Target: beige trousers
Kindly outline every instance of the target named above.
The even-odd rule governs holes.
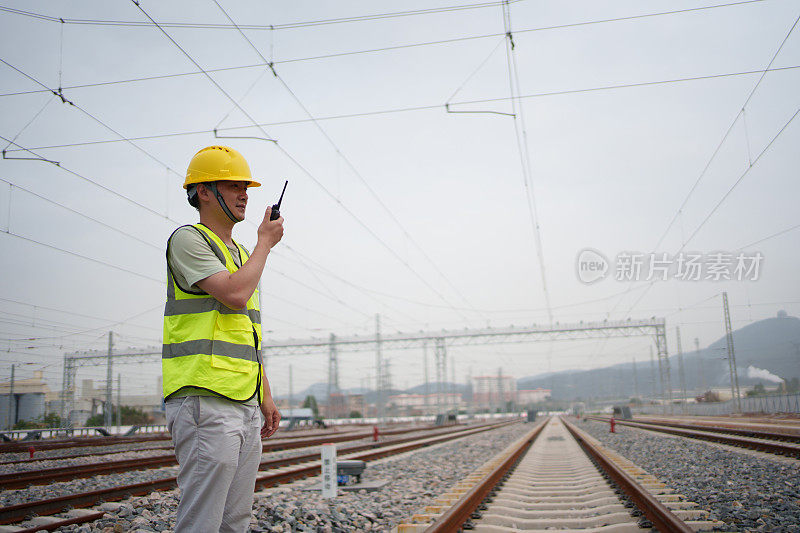
[[[167,400],[166,407],[167,427],[171,434],[179,467],[177,480],[180,493],[175,533],[242,533],[248,530],[252,513],[254,487],[262,450],[260,434],[261,416],[259,406],[245,405],[220,398],[201,396],[188,396]]]

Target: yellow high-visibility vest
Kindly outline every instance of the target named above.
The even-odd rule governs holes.
[[[168,398],[184,387],[194,387],[207,390],[234,401],[243,402],[258,395],[259,404],[263,397],[261,346],[262,337],[258,289],[250,298],[245,309],[233,310],[205,292],[188,287],[182,288],[176,283],[169,261],[170,236],[167,245],[167,299],[164,315],[162,358],[163,388],[164,397]],[[230,251],[220,238],[203,224],[189,226],[200,232],[214,253],[231,273],[238,270]],[[249,257],[247,252],[237,243],[242,265]]]

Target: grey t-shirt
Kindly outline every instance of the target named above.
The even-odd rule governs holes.
[[[213,252],[199,230],[191,227],[181,227],[172,236],[169,247],[169,262],[172,268],[172,273],[178,285],[183,288],[189,288],[193,290],[201,290],[195,283],[219,272],[227,272],[227,268]],[[190,387],[184,387],[170,398],[177,398],[191,395],[206,396],[217,396],[207,390]],[[227,245],[237,267],[241,267],[241,260],[240,253],[235,245]],[[256,396],[244,403],[250,405],[258,405],[258,400]],[[249,250],[245,250],[249,255]]]
[[[200,289],[194,284],[214,274],[227,271],[225,266],[211,249],[199,230],[192,227],[181,227],[172,236],[169,249],[169,259],[173,274],[179,286],[185,288]],[[239,251],[235,245],[227,245],[238,268],[242,266]]]

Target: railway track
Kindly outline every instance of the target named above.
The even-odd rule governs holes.
[[[461,482],[413,517],[396,528],[396,533],[449,533],[466,530],[488,533],[523,531],[568,530],[599,530],[620,533],[640,531],[642,527],[655,527],[663,533],[709,530],[722,524],[706,520],[708,513],[680,496],[645,472],[620,456],[600,446],[596,440],[562,419],[554,418],[537,425],[526,436],[510,446],[474,474]]]
[[[82,509],[103,502],[116,501],[131,496],[142,496],[158,490],[169,490],[177,487],[175,476],[149,482],[127,485],[10,506],[0,509],[0,525],[22,523],[31,516],[38,515],[35,519],[37,523],[32,525],[30,531],[53,530],[63,525],[93,521],[101,517],[96,513]],[[338,455],[342,459],[354,459],[369,461],[495,429],[515,422],[504,421],[499,423],[455,427],[431,436],[418,436],[362,445],[345,450]],[[265,488],[319,474],[321,467],[319,452],[300,456],[262,462],[259,470],[270,470],[256,479],[256,488]],[[60,517],[44,516],[71,513]],[[29,525],[24,523],[22,531]]]
[[[312,436],[302,435],[274,439],[263,443],[263,452],[286,450],[318,445],[324,443],[358,440],[372,437],[372,431],[349,431],[340,433],[317,434]],[[95,456],[104,456],[103,464],[110,464],[116,462],[107,457],[117,454],[144,451],[165,450],[172,450],[174,446],[170,445],[133,449],[94,451],[78,453],[69,455],[5,461],[0,461],[0,465],[28,464],[43,461],[54,461],[65,460]],[[391,430],[384,430],[379,434],[385,437],[433,429],[434,425],[421,427],[403,428]],[[2,482],[14,479],[14,475],[2,474],[0,478],[0,488],[19,488],[6,485]],[[175,459],[173,454],[165,454],[159,457],[166,460],[171,457]],[[26,473],[21,471],[18,475],[35,472],[29,469]],[[169,460],[158,466],[169,466]],[[110,443],[109,445],[116,445],[121,443]],[[144,458],[143,461],[155,458]],[[147,466],[152,469],[157,466]],[[39,471],[44,472],[46,468]]]
[[[647,421],[615,420],[616,424],[689,438],[708,441],[756,450],[773,454],[788,456],[800,459],[800,437],[787,434],[728,427],[702,426],[696,426],[688,424]],[[610,421],[605,417],[587,417],[588,419],[604,422]]]
[[[171,437],[168,432],[160,432],[144,435],[122,436],[114,435],[106,436],[76,437],[21,441],[0,442],[0,454],[7,453],[29,453],[31,446],[36,452],[60,449],[109,446],[170,441]],[[313,435],[303,435],[295,438],[318,438],[331,432],[328,431],[314,431]],[[371,428],[365,430],[357,429],[350,429],[340,433],[359,433],[370,434]],[[407,429],[394,429],[392,430],[384,430],[383,434],[392,434],[397,431],[407,431]],[[0,462],[1,465],[8,462]]]
[[[75,448],[93,446],[103,446],[140,443],[145,442],[154,442],[170,440],[172,438],[166,433],[159,433],[150,435],[137,437],[104,436],[98,437],[84,437],[63,439],[19,441],[5,442],[0,443],[0,453],[27,453],[31,447],[38,451],[68,448]]]
[[[101,462],[82,465],[74,465],[16,472],[0,475],[0,490],[20,489],[33,485],[46,485],[52,483],[115,473],[168,467],[178,465],[174,453],[114,461],[105,460]],[[318,446],[325,443],[333,443],[360,440],[371,437],[371,433],[352,433],[304,438],[281,441],[268,441],[263,443],[262,453]],[[260,470],[265,470],[274,466],[298,463],[294,456],[289,458],[263,462]],[[383,432],[384,436],[393,436],[432,429],[413,428],[415,429],[401,429]],[[347,447],[347,451],[358,451],[375,448],[375,443]],[[447,434],[459,429],[437,429],[436,434]],[[393,443],[412,441],[415,437],[389,441]],[[315,454],[296,456],[307,460]]]

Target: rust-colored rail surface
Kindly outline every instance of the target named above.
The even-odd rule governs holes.
[[[488,473],[456,502],[424,529],[425,533],[456,533],[470,528],[471,520],[480,518],[478,511],[487,498],[493,495],[499,483],[505,479],[513,479],[513,472],[535,441],[545,427],[544,423],[534,428],[511,452],[507,458]],[[616,485],[662,533],[689,533],[694,530],[682,520],[620,467],[612,461],[579,429],[562,419],[566,428],[570,432],[586,455],[597,465],[598,469],[610,478]],[[498,527],[495,522],[489,527]],[[477,521],[472,527],[477,527]]]
[[[35,533],[39,531],[53,531],[65,526],[81,524],[92,522],[101,518],[106,514],[103,512],[96,512],[98,513],[87,514],[82,516],[53,522],[49,524],[34,526],[30,528],[21,529],[16,533]]]
[[[672,425],[664,425],[652,422],[642,422],[627,420],[615,420],[616,424],[622,425],[685,437],[731,445],[776,454],[800,458],[800,441],[796,440],[789,442],[736,435],[731,434],[729,428],[720,428],[723,432],[717,432],[715,428],[711,428],[707,426],[702,426],[703,429],[686,429]],[[586,417],[595,420],[608,422],[609,418],[597,417]]]
[[[152,457],[138,458],[81,465],[75,465],[36,470],[23,471],[0,475],[0,489],[5,490],[25,488],[31,485],[39,485],[128,471],[151,469],[178,465],[173,453]],[[372,437],[371,433],[349,434],[318,436],[311,438],[306,437],[283,442],[267,442],[263,444],[262,454],[271,451],[317,446],[326,443],[351,441]],[[279,466],[284,466],[301,462],[293,458],[263,462],[259,470]],[[386,431],[383,435],[396,435],[413,432],[430,430],[426,428],[420,428]],[[348,447],[342,452],[349,453],[377,447],[375,443]],[[446,434],[459,431],[462,426],[453,426],[437,431],[437,434]],[[402,439],[387,441],[395,444],[419,438],[418,436]],[[313,460],[314,454],[301,456],[305,461]]]
[[[116,487],[11,506],[0,509],[0,525],[18,522],[33,514],[44,515],[56,514],[70,508],[79,508],[92,506],[102,501],[114,501],[123,499],[129,496],[141,496],[157,490],[170,490],[177,486],[176,476],[164,479]],[[377,449],[348,456],[348,458],[368,461],[459,438],[487,431],[508,425],[516,421],[504,421],[499,423],[485,424],[475,427],[458,426],[433,436],[410,437],[406,439],[366,444],[362,446]],[[283,472],[269,474],[257,478],[256,487],[267,487],[318,474],[320,470],[320,464],[311,464]],[[296,457],[261,463],[260,470],[280,466],[284,466],[300,459]],[[307,454],[305,460],[315,460],[320,454]],[[352,450],[345,450],[349,455]]]
[[[41,440],[37,440],[6,442],[0,443],[0,453],[27,453],[30,447],[34,447],[38,451],[57,449],[93,446],[104,446],[170,440],[170,435],[163,433],[137,437],[104,436],[100,437],[85,437],[65,439]]]
[[[593,458],[596,462],[659,531],[663,533],[693,533],[694,530],[672,512],[654,496],[641,486],[621,468],[611,461],[593,444],[586,438],[587,434],[566,420],[562,418],[563,422],[589,456]]]
[[[674,427],[684,429],[697,430],[731,434],[755,438],[767,439],[790,442],[800,443],[800,435],[786,432],[770,431],[762,429],[756,429],[751,427],[737,426],[733,424],[720,425],[704,424],[694,424],[683,422],[668,420],[649,420],[635,419],[634,422],[642,424]],[[607,422],[610,418],[606,417],[587,417]],[[615,422],[628,422],[629,420],[615,420]]]
[[[543,429],[548,419],[542,419],[528,434],[511,453],[508,458],[489,473],[477,484],[460,498],[453,506],[435,520],[424,532],[428,533],[449,533],[461,531],[463,525],[497,484],[512,468],[527,451]]]

